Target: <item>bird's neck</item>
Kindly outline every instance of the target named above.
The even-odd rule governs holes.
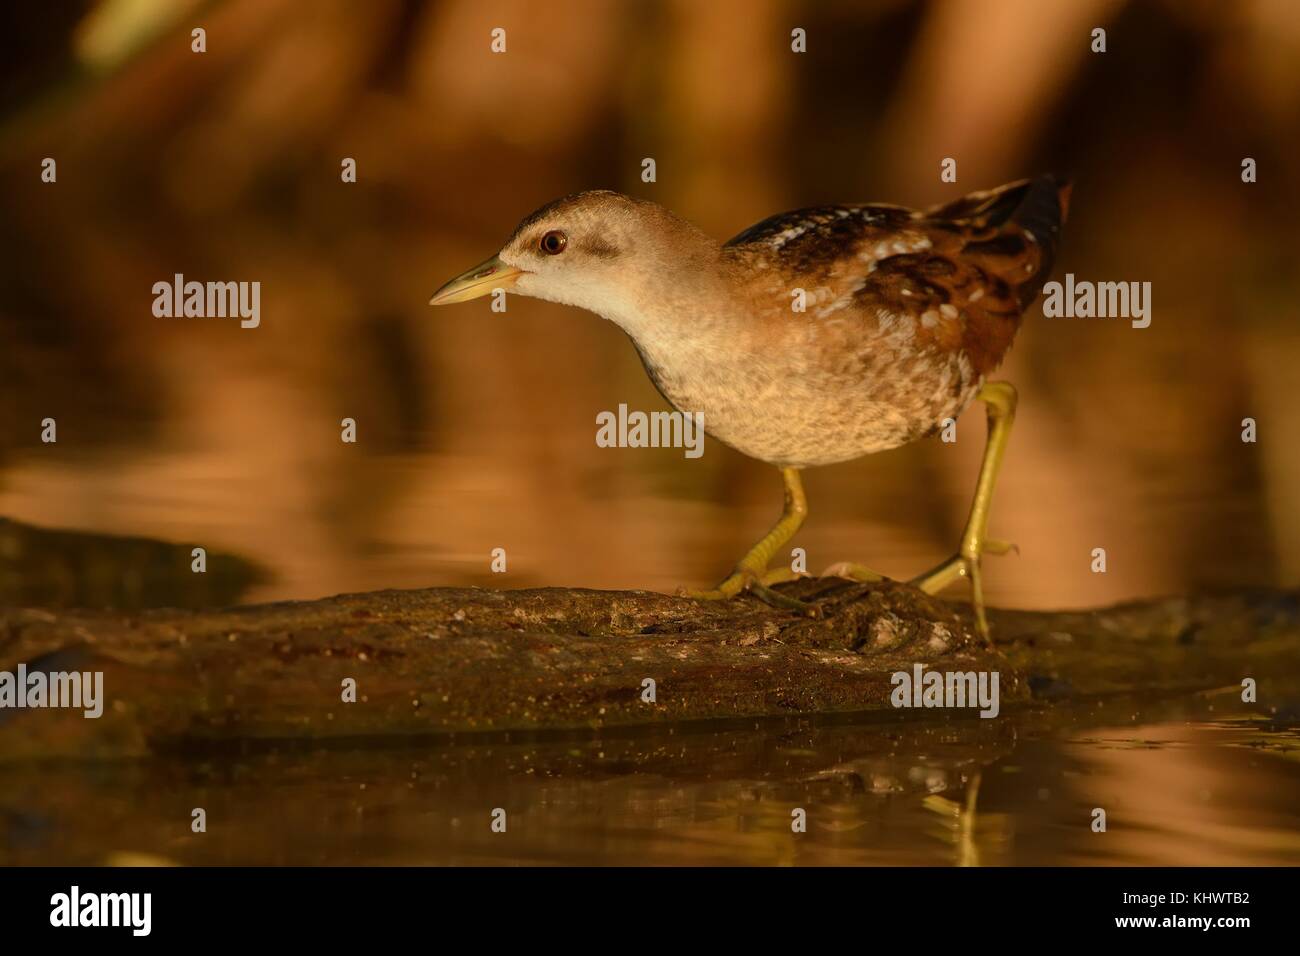
[[[688,224],[684,229],[657,248],[640,250],[635,262],[620,276],[616,288],[610,288],[595,311],[622,327],[637,343],[659,339],[682,340],[708,334],[733,320],[735,295],[727,276],[720,268],[721,248],[717,242]]]
[[[755,326],[725,271],[717,269],[716,260],[697,257],[678,261],[674,267],[661,270],[609,304],[600,314],[619,325],[631,338],[653,383],[672,404],[683,411],[703,411],[710,406],[707,393],[717,379],[730,379],[741,372],[753,350]]]

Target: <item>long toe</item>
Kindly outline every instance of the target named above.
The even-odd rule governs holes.
[[[998,540],[986,539],[983,544],[982,553],[1001,556],[1011,553],[1020,554],[1020,549],[1015,543]]]
[[[822,573],[821,577],[839,577],[868,583],[886,580],[884,576],[861,564],[845,561],[828,566]]]
[[[754,582],[750,589],[751,593],[766,603],[772,606],[797,611],[809,617],[819,617],[821,612],[816,605],[782,594],[759,582]]]
[[[805,573],[796,572],[787,567],[779,567],[766,571],[759,579],[759,583],[766,585],[772,585],[797,580],[802,577],[807,577]]]
[[[683,588],[678,589],[678,595],[703,600],[722,600],[734,597],[754,584],[758,578],[757,574],[746,568],[740,567],[714,588],[705,590],[694,590]]]
[[[676,596],[699,600],[724,600],[734,596],[723,593],[720,589],[713,589],[703,590],[691,589],[684,586],[676,588]]]

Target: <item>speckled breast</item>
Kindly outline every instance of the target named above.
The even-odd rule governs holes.
[[[649,376],[666,399],[681,412],[702,412],[705,432],[747,455],[780,466],[808,467],[844,461],[902,445],[936,431],[947,417],[955,418],[973,398],[981,382],[961,353],[908,351],[877,341],[830,357],[808,348],[784,348],[674,349],[671,355],[659,355],[653,345],[636,344]]]

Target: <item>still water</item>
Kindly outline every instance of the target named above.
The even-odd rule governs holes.
[[[922,721],[894,717],[779,720],[576,736],[468,738],[395,748],[376,743],[323,751],[293,750],[183,757],[141,762],[0,767],[0,863],[385,864],[1057,865],[1062,864],[1300,864],[1300,739],[1295,718],[1236,715],[1218,694],[1139,703],[1128,699],[1022,711],[1002,720]],[[191,810],[206,809],[207,833],[191,833]],[[791,833],[792,812],[806,810],[807,832]],[[1107,810],[1106,833],[1092,831],[1093,810]],[[506,833],[492,832],[494,809],[505,809]]]

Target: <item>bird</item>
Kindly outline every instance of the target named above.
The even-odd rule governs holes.
[[[637,350],[646,372],[665,400],[682,413],[700,414],[707,434],[744,454],[779,468],[785,503],[780,518],[715,588],[685,593],[706,600],[728,599],[748,591],[776,606],[809,607],[771,587],[797,576],[787,568],[768,569],[773,557],[797,533],[808,513],[801,471],[882,452],[934,434],[977,399],[987,408],[988,434],[971,506],[956,552],[910,582],[930,595],[967,578],[977,632],[991,644],[984,602],[981,558],[1015,547],[987,536],[989,508],[1018,404],[1014,385],[991,378],[1011,346],[1023,317],[1052,270],[1069,204],[1070,183],[1046,173],[919,210],[883,203],[820,205],[772,215],[723,243],[656,203],[607,190],[582,191],[553,201],[525,217],[496,254],[444,284],[430,299],[431,306],[463,302],[501,290],[589,310],[621,327]],[[884,576],[857,562],[839,562],[826,573],[863,581],[881,581]]]

